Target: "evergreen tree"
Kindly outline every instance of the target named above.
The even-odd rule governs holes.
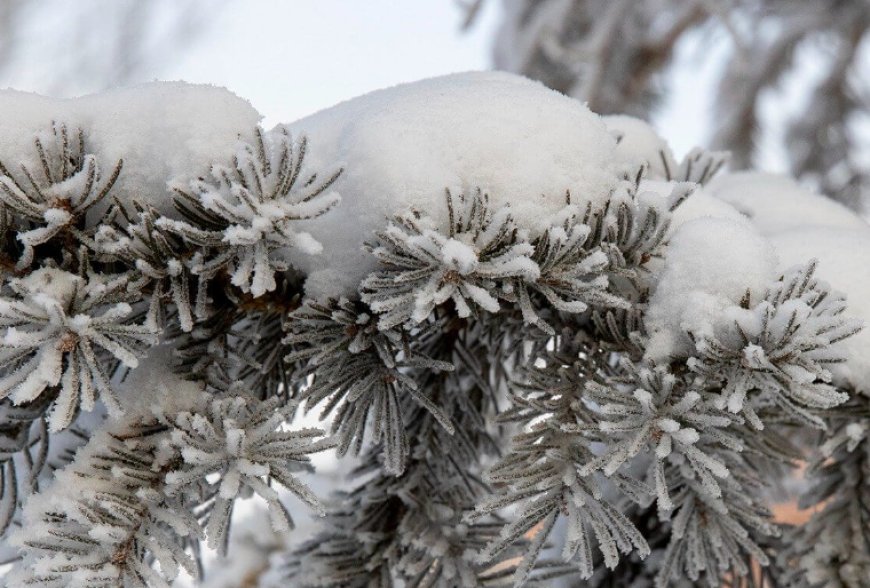
[[[34,138],[32,151],[0,164],[3,275],[0,295],[0,524],[4,545],[17,548],[8,586],[168,586],[183,573],[202,580],[209,550],[232,556],[231,526],[239,500],[255,497],[265,504],[273,533],[294,538],[267,575],[276,586],[547,586],[565,577],[584,586],[748,585],[759,567],[770,581],[789,586],[861,586],[870,571],[868,405],[860,380],[846,386],[838,368],[855,365],[849,347],[861,328],[847,299],[818,278],[815,260],[764,278],[736,275],[737,296],[713,298],[728,286],[715,283],[702,301],[688,290],[676,331],[664,333],[661,300],[682,267],[693,263],[677,241],[688,209],[705,204],[703,186],[723,166],[725,155],[697,150],[677,165],[661,150],[632,163],[607,161],[608,187],[600,199],[567,190],[547,200],[557,209],[529,222],[529,208],[479,186],[452,187],[426,209],[396,206],[365,239],[372,267],[347,295],[319,298],[305,288],[306,268],[292,260],[330,253],[321,235],[345,202],[333,191],[354,160],[312,170],[307,139],[295,139],[287,126],[255,130],[201,176],[172,182],[175,209],[120,195],[126,164],[103,161],[89,131],[58,123]],[[819,509],[805,527],[783,527],[771,517],[771,496],[807,452],[813,435],[824,438],[810,471],[813,486],[803,500]],[[351,465],[350,485],[326,496],[309,486],[313,454],[332,450]],[[626,137],[613,138],[594,117],[586,133],[600,132],[601,151],[613,157]],[[298,534],[295,502],[323,519],[314,532]],[[296,426],[297,416],[316,409],[328,430]],[[747,221],[729,221],[735,249],[751,236]]]

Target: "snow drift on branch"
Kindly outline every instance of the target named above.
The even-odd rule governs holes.
[[[302,228],[324,245],[324,254],[315,260],[297,256],[296,263],[309,274],[307,292],[314,297],[339,296],[351,293],[362,278],[375,268],[374,259],[363,250],[363,244],[385,225],[385,219],[413,208],[446,222],[445,188],[470,194],[478,188],[489,195],[494,209],[509,202],[514,220],[522,228],[532,228],[545,215],[557,212],[564,204],[567,189],[575,203],[602,203],[618,180],[618,161],[614,156],[616,142],[600,119],[580,103],[521,77],[500,73],[475,72],[442,77],[381,90],[343,103],[292,124],[290,128],[294,134],[304,133],[312,138],[308,157],[315,170],[352,162],[334,187],[344,198],[342,205],[330,214],[330,222],[315,221]]]

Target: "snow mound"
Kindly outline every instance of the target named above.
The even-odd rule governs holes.
[[[672,215],[672,231],[690,221],[704,217],[726,219],[741,223],[747,223],[747,217],[730,204],[711,195],[705,189],[699,189],[677,208]]]
[[[726,202],[711,195],[705,190],[699,187],[695,192],[674,210],[671,217],[670,234],[672,234],[682,225],[693,220],[706,217],[728,219],[740,223],[745,223],[749,222],[746,216]],[[669,181],[653,179],[643,179],[640,184],[638,192],[646,196],[653,195],[661,199],[663,203],[668,201],[674,187],[674,183]]]
[[[0,159],[14,174],[24,153],[35,164],[37,155],[33,143],[35,134],[50,128],[53,121],[66,124],[71,128],[79,127],[85,132],[86,150],[95,154],[104,172],[109,173],[119,159],[124,159],[124,166],[113,193],[123,200],[137,199],[149,202],[165,212],[171,211],[171,193],[167,188],[167,182],[194,178],[207,173],[214,162],[229,163],[239,139],[250,140],[261,117],[249,103],[223,88],[179,82],[155,82],[72,99],[56,99],[10,90],[0,91]]]
[[[771,243],[780,261],[778,271],[805,264],[812,259],[818,259],[817,276],[847,296],[848,312],[865,323],[865,328],[855,336],[838,343],[846,359],[845,363],[830,366],[836,384],[870,394],[870,225],[846,207],[830,199],[812,192],[785,176],[759,172],[741,172],[718,176],[703,191],[742,212]],[[693,200],[703,194],[696,194],[684,204],[690,206]]]
[[[509,203],[518,225],[529,229],[539,226],[541,218],[564,207],[566,190],[571,192],[573,202],[604,202],[618,179],[619,160],[615,157],[616,142],[599,117],[578,102],[524,78],[504,73],[478,72],[451,75],[384,89],[335,106],[289,125],[294,134],[304,133],[310,138],[307,160],[312,169],[331,169],[340,162],[347,168],[334,187],[344,198],[340,207],[300,227],[324,245],[324,253],[313,258],[293,253],[292,263],[308,274],[307,293],[316,299],[353,293],[361,280],[376,267],[374,258],[362,248],[391,216],[415,208],[438,220],[447,218],[445,189],[470,193],[478,188],[489,194],[494,207]]]
[[[646,358],[657,361],[686,356],[693,348],[687,333],[701,335],[709,333],[725,309],[738,305],[748,290],[754,300],[764,295],[767,288],[777,277],[777,258],[771,243],[759,234],[748,221],[723,218],[703,217],[685,223],[676,230],[671,238],[660,279],[650,300],[646,323],[650,336]]]
[[[679,166],[668,143],[650,124],[640,119],[626,115],[605,115],[602,119],[608,130],[618,142],[614,155],[618,163],[630,170],[644,163],[649,166],[645,179],[641,182],[639,192],[655,194],[666,200],[673,190],[673,183],[665,179],[678,170]],[[729,219],[738,222],[745,221],[748,215],[704,186],[699,186],[695,192],[673,212],[670,230],[671,234],[684,224],[692,220],[707,217]]]
[[[832,288],[846,295],[849,314],[863,320],[866,327],[856,335],[838,343],[847,359],[845,363],[829,366],[836,382],[839,386],[849,386],[865,394],[870,394],[870,227],[852,229],[830,226],[806,226],[778,233],[770,237],[780,259],[781,270],[804,262],[812,258],[818,259],[817,276],[830,284]]]
[[[629,166],[635,166],[642,163],[648,163],[651,177],[660,178],[668,177],[667,169],[673,171],[678,167],[671,149],[667,143],[654,129],[650,124],[640,119],[626,115],[608,115],[601,117],[607,128],[618,142],[616,156],[619,161]]]
[[[770,173],[756,172],[741,172],[720,175],[713,179],[705,189],[710,195],[728,203],[751,219],[764,235],[805,225],[816,225],[858,229],[868,227],[867,223],[846,207],[826,197],[811,192],[789,177]]]

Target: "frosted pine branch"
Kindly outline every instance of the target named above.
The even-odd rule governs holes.
[[[287,409],[280,409],[277,397],[263,403],[240,397],[217,398],[205,396],[193,400],[192,410],[170,414],[158,409],[158,418],[141,417],[135,425],[114,424],[112,430],[98,433],[70,466],[59,473],[55,485],[30,503],[24,517],[27,524],[15,537],[24,550],[24,559],[12,574],[17,581],[40,586],[167,586],[182,570],[196,578],[199,568],[189,548],[203,538],[224,553],[234,500],[256,493],[268,502],[274,529],[285,531],[292,529],[292,519],[269,482],[274,480],[306,503],[317,508],[318,500],[294,473],[310,468],[308,455],[330,448],[333,444],[314,429],[296,431],[284,430]]]
[[[151,291],[150,298],[149,320],[155,324],[164,324],[160,316],[166,307],[173,306],[183,331],[193,330],[194,318],[204,319],[207,313],[205,295],[208,281],[201,278],[194,301],[191,293],[193,276],[190,266],[189,253],[179,237],[156,225],[161,215],[151,207],[136,204],[135,215],[125,218],[123,225],[100,224],[90,245],[98,256],[112,260],[119,260],[136,271],[136,279],[130,288]],[[116,220],[123,215],[123,209],[119,209]]]
[[[349,451],[359,453],[371,419],[371,441],[383,443],[387,470],[398,474],[404,470],[408,450],[403,407],[409,399],[428,410],[447,431],[452,433],[454,429],[447,414],[421,390],[414,376],[426,371],[452,371],[453,364],[432,359],[403,343],[401,334],[395,330],[381,330],[374,320],[374,315],[361,304],[342,299],[328,305],[308,304],[291,315],[287,327],[290,333],[283,341],[293,349],[286,359],[290,362],[305,361],[300,373],[313,376],[313,382],[302,394],[309,408],[323,404],[323,418],[334,413],[333,430],[339,437],[338,452],[341,456]]]
[[[552,224],[534,243],[534,252],[532,259],[538,266],[540,275],[538,279],[530,282],[516,280],[513,285],[524,319],[551,333],[553,329],[538,315],[541,307],[551,306],[557,311],[576,314],[585,312],[590,306],[624,308],[629,306],[628,301],[611,292],[607,273],[611,270],[610,259],[601,246],[595,243],[594,229],[589,224],[594,224],[588,209],[584,216],[576,206],[569,205],[553,219]]]
[[[786,534],[787,548],[780,553],[781,563],[786,570],[785,580],[795,585],[802,582],[813,587],[835,585],[851,588],[861,586],[870,572],[870,541],[867,536],[867,530],[870,526],[870,410],[866,397],[859,396],[835,411],[827,420],[828,428],[824,435],[824,441],[810,466],[811,487],[800,499],[801,508],[815,508],[813,516],[805,525],[792,529]]]
[[[59,387],[50,422],[52,431],[59,431],[70,424],[79,408],[93,410],[97,397],[116,415],[120,408],[110,380],[110,374],[116,364],[135,369],[147,345],[154,342],[157,334],[153,327],[135,322],[132,307],[124,301],[127,283],[124,277],[104,281],[94,276],[88,280],[58,269],[42,268],[25,277],[8,282],[12,295],[0,299],[0,323],[5,328],[1,341],[4,372],[0,385],[0,394],[11,397],[16,404],[33,401],[50,388]]]
[[[701,184],[706,184],[730,161],[730,153],[726,151],[709,151],[694,147],[684,158],[673,176],[668,175],[666,179]]]
[[[180,457],[180,463],[166,473],[167,494],[172,495],[182,492],[192,484],[200,484],[215,473],[220,477],[205,530],[209,546],[226,555],[226,540],[234,502],[238,498],[257,494],[268,503],[272,527],[277,532],[289,532],[294,526],[290,513],[279,499],[276,491],[270,487],[269,480],[273,480],[317,511],[321,511],[319,501],[312,491],[294,475],[299,470],[310,469],[308,455],[334,447],[334,441],[320,438],[323,432],[317,429],[283,430],[283,426],[296,408],[291,405],[281,406],[280,399],[274,398],[257,403],[241,396],[221,399],[202,398],[193,411],[161,418],[169,428],[168,444]]]
[[[674,496],[675,513],[671,521],[670,540],[655,582],[656,588],[666,588],[683,578],[688,578],[696,584],[714,588],[720,587],[726,574],[739,578],[747,578],[751,573],[748,561],[764,567],[769,564],[768,555],[757,541],[759,536],[776,535],[779,530],[769,521],[770,513],[766,508],[760,506],[744,488],[726,483],[722,497],[715,498],[696,484],[690,483]]]
[[[564,516],[568,519],[568,531],[561,554],[586,579],[594,572],[593,546],[597,544],[609,569],[616,568],[620,555],[636,550],[644,558],[650,551],[642,535],[613,504],[615,498],[604,490],[603,482],[594,470],[582,467],[594,460],[593,445],[602,439],[583,400],[583,381],[588,370],[594,373],[604,357],[591,351],[585,365],[571,357],[577,352],[576,341],[565,340],[559,353],[547,353],[544,366],[528,370],[528,383],[518,387],[514,394],[515,410],[505,414],[504,418],[528,423],[527,429],[514,438],[511,451],[494,466],[488,475],[492,483],[501,489],[496,495],[478,506],[478,513],[491,513],[513,504],[520,508],[519,515],[502,529],[499,539],[491,542],[481,554],[484,559],[492,558],[516,542],[537,525],[543,525],[529,546],[514,579],[515,586],[524,585],[557,519]],[[618,473],[613,479],[617,487],[634,500],[645,501],[649,490]]]
[[[38,160],[36,164],[20,163],[20,173],[25,179],[17,178],[0,162],[0,201],[7,210],[36,225],[31,229],[19,232],[17,238],[24,248],[17,265],[20,270],[29,266],[34,262],[35,247],[44,244],[62,232],[69,231],[81,239],[84,234],[84,214],[107,196],[121,172],[123,161],[119,160],[107,177],[92,153],[86,153],[84,133],[81,129],[71,130],[63,123],[54,123],[50,131],[39,133],[34,142]]]
[[[26,524],[15,538],[25,552],[24,560],[13,571],[10,580],[25,585],[53,587],[117,586],[146,587],[168,587],[171,580],[183,569],[196,576],[196,562],[185,550],[185,539],[200,537],[201,531],[196,518],[180,498],[169,498],[162,491],[162,478],[169,463],[160,459],[146,437],[137,441],[135,432],[129,441],[102,431],[94,436],[73,465],[60,473],[48,494],[40,496],[29,504],[24,516]],[[152,563],[159,563],[160,572],[153,568]]]
[[[617,367],[604,362],[607,355],[577,339],[556,339],[557,349],[535,356],[513,396],[514,407],[503,418],[524,423],[524,431],[514,438],[512,449],[488,474],[500,492],[478,507],[487,513],[515,504],[521,511],[482,555],[488,558],[543,523],[542,532],[549,532],[558,517],[568,518],[568,529],[562,548],[562,558],[576,566],[583,577],[591,577],[598,562],[591,547],[597,543],[607,568],[616,568],[620,554],[636,550],[641,558],[651,553],[645,539],[633,522],[619,511],[619,493],[642,506],[655,498],[661,521],[676,520],[666,547],[666,563],[659,573],[659,586],[683,575],[717,586],[725,570],[746,574],[745,560],[750,557],[765,565],[769,560],[756,538],[778,533],[767,520],[767,511],[746,492],[757,485],[754,464],[743,451],[771,453],[769,441],[753,438],[740,417],[716,407],[716,396],[702,388],[692,389],[693,376],[683,367],[678,375],[665,368],[634,365],[624,359]],[[708,527],[715,524],[727,550],[704,561],[686,554],[686,541],[720,541],[699,533],[691,517],[702,517]],[[532,562],[543,543],[535,543],[525,557]],[[517,575],[517,585],[524,583],[525,576]],[[770,453],[770,459],[790,459]]]
[[[530,258],[533,248],[515,226],[507,207],[494,211],[490,208],[487,196],[478,190],[470,198],[462,194],[455,196],[448,191],[446,195],[449,217],[447,229],[443,230],[431,219],[415,213],[398,217],[378,236],[381,243],[370,248],[384,268],[362,282],[362,298],[379,316],[379,328],[386,329],[406,323],[414,324],[424,321],[435,307],[451,300],[459,317],[469,317],[476,308],[492,313],[500,311],[499,298],[504,297],[504,287],[514,278],[534,282],[540,275],[538,267]]]
[[[203,248],[192,267],[196,274],[209,277],[225,269],[234,285],[256,297],[275,289],[274,272],[289,269],[281,251],[288,248],[298,248],[310,254],[318,254],[322,247],[308,233],[297,231],[294,227],[298,221],[315,218],[325,213],[338,204],[340,199],[336,193],[327,191],[342,173],[340,168],[324,178],[306,171],[303,165],[307,144],[305,138],[295,143],[284,126],[266,133],[256,129],[257,144],[242,146],[233,159],[232,167],[215,164],[211,170],[211,181],[196,179],[187,186],[176,186],[176,207],[186,220],[180,221],[164,218],[157,221],[157,226],[175,232],[191,243]]]
[[[552,333],[552,329],[539,314],[547,306],[559,312],[579,314],[590,308],[627,308],[645,287],[645,264],[660,252],[669,224],[669,213],[691,193],[691,185],[676,185],[665,207],[655,207],[637,198],[640,173],[631,181],[620,182],[604,209],[582,208],[570,204],[549,220],[550,225],[540,236],[532,237],[515,227],[508,208],[491,211],[487,196],[478,190],[471,198],[447,192],[448,228],[442,231],[433,220],[414,212],[397,218],[379,236],[380,243],[370,248],[383,267],[361,283],[362,298],[379,316],[379,327],[386,329],[404,324],[420,324],[438,306],[450,301],[460,318],[469,317],[478,309],[495,314],[506,303],[520,307],[524,320]]]
[[[770,288],[763,300],[755,303],[747,298],[744,307],[729,310],[720,329],[710,335],[695,336],[696,357],[689,360],[688,366],[708,381],[723,385],[717,405],[734,413],[743,413],[757,429],[763,426],[756,414],[756,408],[774,404],[785,409],[793,416],[815,426],[823,426],[822,421],[806,409],[830,408],[846,401],[847,395],[830,384],[831,378],[828,366],[844,361],[837,343],[856,334],[861,328],[861,322],[847,317],[845,299],[814,277],[815,263],[792,269]]]
[[[653,480],[659,509],[667,512],[674,508],[668,489],[671,484],[665,472],[667,464],[672,463],[682,468],[681,477],[696,481],[713,499],[721,496],[720,480],[729,476],[727,466],[715,456],[716,447],[739,451],[743,450],[743,443],[735,432],[727,430],[740,420],[716,408],[697,391],[692,389],[665,368],[625,365],[626,378],[612,378],[606,386],[593,380],[586,387],[588,401],[596,405],[596,416],[606,449],[603,454],[585,465],[585,469],[601,469],[608,477],[619,470],[625,463],[645,452],[651,459],[649,479]]]
[[[866,558],[867,333],[858,326],[869,314],[866,272],[870,235],[863,220],[788,183],[755,174],[718,174],[726,155],[693,150],[680,165],[652,127],[629,117],[598,117],[577,102],[505,73],[459,74],[375,93],[270,132],[258,131],[251,106],[217,90],[171,84],[52,104],[52,115],[89,123],[83,132],[39,131],[41,103],[25,95],[0,93],[7,108],[0,157],[25,166],[0,170],[0,525],[14,570],[2,580],[13,586],[167,586],[186,575],[199,583],[237,581],[225,568],[259,565],[288,538],[262,585],[438,588],[553,585],[559,575],[592,587],[743,584],[761,575],[770,584],[861,586]],[[784,482],[811,453],[813,484],[802,503],[818,507],[809,524],[781,532],[768,507],[797,484]],[[247,498],[272,528],[262,552],[250,559],[229,539]],[[326,480],[310,478],[313,454],[332,449],[343,461]],[[317,411],[332,435],[293,426],[300,411]],[[295,511],[296,500],[322,517],[313,527]],[[99,168],[124,157],[113,174]],[[211,548],[230,559],[204,557]]]

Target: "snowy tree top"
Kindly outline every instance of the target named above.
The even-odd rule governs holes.
[[[315,169],[340,163],[347,169],[334,188],[343,196],[342,206],[304,227],[324,246],[324,253],[316,258],[300,255],[292,260],[308,273],[307,293],[316,297],[353,293],[362,278],[375,267],[373,258],[363,250],[363,244],[384,225],[387,218],[414,208],[446,221],[445,188],[469,193],[479,188],[489,195],[494,208],[510,202],[512,214],[520,228],[531,228],[564,206],[566,189],[571,192],[573,202],[603,202],[617,181],[620,159],[614,156],[616,141],[599,118],[580,103],[519,76],[501,73],[472,72],[445,76],[377,91],[325,110],[290,125],[295,134],[303,133],[312,138],[308,159]]]

